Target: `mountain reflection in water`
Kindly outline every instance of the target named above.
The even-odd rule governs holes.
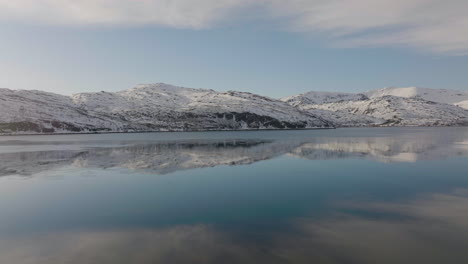
[[[195,140],[152,142],[118,142],[105,146],[80,148],[80,143],[75,143],[72,150],[33,151],[27,152],[28,147],[44,144],[43,142],[14,142],[10,144],[24,146],[22,152],[0,153],[0,176],[13,175],[29,175],[66,166],[72,166],[82,168],[121,168],[155,174],[166,174],[181,170],[226,165],[244,165],[285,155],[305,159],[316,160],[362,158],[383,162],[415,162],[419,160],[434,160],[468,155],[468,142],[462,133],[434,133],[418,134],[410,133],[408,134],[385,135],[377,137],[320,137],[257,139],[231,139],[227,138],[216,140],[201,139]]]

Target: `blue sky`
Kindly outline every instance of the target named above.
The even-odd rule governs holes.
[[[38,89],[64,94],[83,92],[124,90],[141,83],[163,82],[188,87],[247,91],[275,97],[280,97],[312,90],[355,92],[391,86],[414,86],[468,90],[468,39],[458,36],[461,32],[453,31],[453,40],[449,38],[454,26],[449,23],[446,30],[439,27],[441,21],[449,20],[447,15],[441,16],[437,27],[425,26],[422,31],[419,21],[399,21],[402,7],[395,8],[395,17],[388,18],[387,24],[375,25],[372,15],[365,21],[356,21],[356,17],[344,17],[337,10],[326,16],[322,12],[299,19],[302,13],[292,10],[285,14],[283,9],[274,7],[279,2],[272,0],[268,7],[236,6],[244,0],[229,1],[212,11],[213,0],[199,1],[211,7],[197,6],[199,14],[187,20],[184,16],[186,0],[178,0],[181,7],[167,9],[172,11],[155,22],[152,13],[147,18],[136,11],[130,13],[118,7],[116,13],[102,14],[108,16],[110,21],[99,21],[101,10],[98,6],[78,5],[78,15],[64,16],[68,9],[60,5],[67,1],[40,0],[54,7],[42,9],[32,6],[31,1],[17,0],[25,4],[12,7],[0,0],[0,14],[10,7],[9,17],[0,19],[0,87],[15,89]],[[144,0],[146,9],[163,7],[167,1],[157,0]],[[291,0],[299,7],[308,7],[307,1]],[[91,9],[98,15],[81,17],[81,13]],[[117,0],[116,4],[127,8],[129,1]],[[142,17],[142,22],[133,20],[135,13]],[[370,0],[353,0],[357,5]],[[432,36],[439,32],[443,41]],[[457,23],[466,23],[462,15]],[[420,0],[410,0],[416,7]],[[439,11],[430,9],[427,16]],[[460,27],[464,31],[468,36],[468,27]],[[190,15],[195,8],[189,4]],[[442,11],[453,17],[455,13]],[[424,37],[407,38],[419,34]],[[325,17],[315,21],[319,15]],[[341,0],[334,0],[338,6]],[[174,21],[174,17],[183,17]]]

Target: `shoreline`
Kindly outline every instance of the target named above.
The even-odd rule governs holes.
[[[326,130],[341,129],[343,128],[348,129],[371,128],[459,128],[468,127],[468,126],[361,126],[363,127],[355,126],[351,126],[349,127],[327,127],[307,128],[285,129],[276,129],[272,128],[266,129],[243,129],[221,130],[185,130],[157,131],[132,131],[122,132],[118,131],[114,132],[79,132],[75,133],[71,132],[67,133],[33,133],[11,134],[1,134],[0,132],[0,137],[6,137],[29,136],[41,136],[64,135],[93,135],[116,134],[132,134],[155,133],[180,133],[203,132],[247,132],[270,131],[288,131],[311,130]]]
[[[132,131],[122,132],[118,131],[112,132],[80,132],[72,133],[74,132],[64,133],[36,133],[6,134],[1,134],[0,132],[0,137],[27,136],[40,136],[63,135],[89,135],[112,134],[131,134],[154,133],[171,133],[178,132],[182,133],[199,132],[235,132],[244,131],[248,132],[261,131],[286,131],[309,130],[319,130],[338,129],[335,127],[318,127],[316,128],[306,128],[284,129],[276,129],[272,128],[264,129],[241,129],[219,130],[180,130],[158,131]]]

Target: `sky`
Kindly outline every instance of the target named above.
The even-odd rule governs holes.
[[[454,89],[468,92],[468,1],[462,0],[196,0],[0,0],[0,88],[41,90],[63,94],[86,92],[125,90],[143,83],[167,83],[180,86],[212,89],[221,91],[234,90],[251,92],[278,98],[311,90],[357,92],[392,86],[404,87],[411,86]]]

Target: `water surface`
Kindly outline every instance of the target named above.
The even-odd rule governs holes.
[[[468,263],[468,128],[354,128],[330,130],[124,134],[0,137],[0,263],[219,263]]]

